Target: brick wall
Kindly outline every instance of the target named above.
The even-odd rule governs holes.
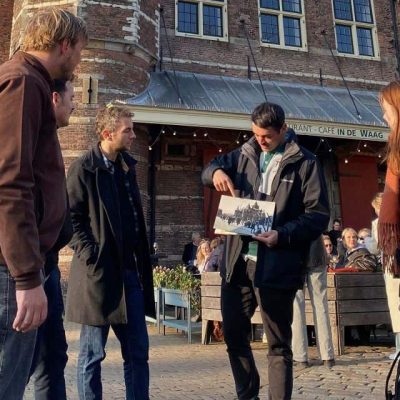
[[[10,47],[11,32],[13,11],[13,6],[14,0],[2,0],[0,10],[0,64],[4,62],[9,59]]]
[[[239,22],[240,18],[244,18],[255,55],[256,61],[264,79],[288,80],[319,84],[320,69],[326,85],[343,86],[340,75],[320,32],[325,28],[330,46],[335,50],[334,27],[332,4],[332,0],[304,1],[305,7],[308,52],[278,49],[260,46],[259,35],[259,20],[256,0],[228,1],[228,24],[229,42],[224,42],[175,36],[175,0],[163,0],[164,14],[176,68],[180,70],[247,77],[247,57],[250,53]],[[381,81],[389,81],[395,78],[395,63],[389,1],[375,0],[374,3],[381,61],[341,57],[337,57],[344,76],[350,81],[350,86],[362,88],[378,88]],[[161,44],[163,51],[165,68],[171,68],[167,61],[170,57],[167,48],[164,31],[162,29]]]

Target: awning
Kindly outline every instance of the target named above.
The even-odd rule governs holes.
[[[122,101],[113,102],[115,105],[123,103],[135,113],[135,121],[141,123],[241,130],[250,130],[251,126],[249,115],[256,106],[265,100],[260,82],[248,79],[184,72],[163,71],[151,73],[149,86],[138,96]],[[281,105],[285,111],[288,124],[298,133],[307,135],[362,140],[386,141],[389,132],[383,120],[377,92],[360,90],[350,90],[360,116],[358,117],[356,109],[346,89],[277,81],[262,81],[268,101]]]

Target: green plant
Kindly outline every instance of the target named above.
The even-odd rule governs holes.
[[[174,268],[170,268],[158,266],[153,269],[153,279],[154,287],[162,288],[175,289],[179,290],[190,295],[192,307],[196,313],[200,313],[201,307],[201,293],[200,289],[201,285],[201,280],[193,275],[193,274],[187,271],[185,265],[178,265]]]

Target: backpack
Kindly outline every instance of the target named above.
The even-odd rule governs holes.
[[[392,364],[387,377],[386,379],[385,392],[385,400],[400,400],[400,360],[399,362],[400,356],[400,351],[395,358]],[[395,377],[395,381],[394,392],[393,394],[391,390],[389,390],[389,382],[393,371],[396,365],[397,363],[397,369]]]

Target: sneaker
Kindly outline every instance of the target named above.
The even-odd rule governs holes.
[[[335,360],[333,359],[329,359],[331,360],[324,360],[323,362],[324,366],[328,367],[329,368],[333,368],[331,367],[335,366]]]

